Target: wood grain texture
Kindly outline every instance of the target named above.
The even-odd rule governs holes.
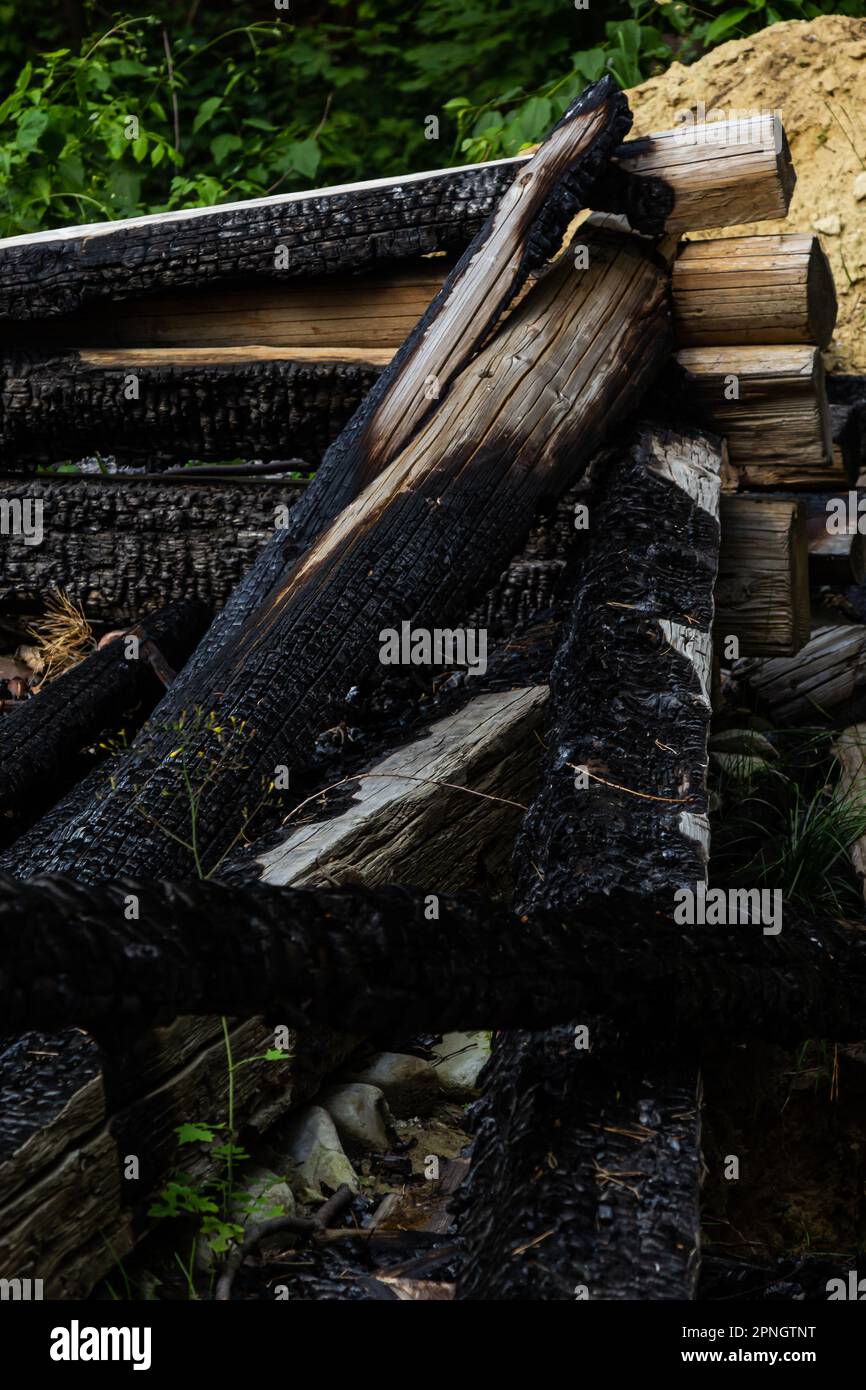
[[[839,709],[861,692],[866,682],[866,627],[851,624],[815,626],[809,641],[793,657],[747,660],[735,667],[755,695],[766,704],[774,721],[785,724],[812,724]]]
[[[187,348],[254,347],[313,349],[395,350],[406,338],[439,290],[455,258],[436,253],[412,261],[372,266],[360,273],[250,282],[246,285],[194,288],[105,304],[101,302],[51,321],[51,342],[54,349]],[[0,345],[37,350],[44,341],[44,321],[0,322]]]
[[[839,460],[834,460],[822,361],[819,350],[811,345],[684,348],[675,355],[683,374],[681,389],[684,402],[714,430],[726,437],[731,465],[739,472],[742,487],[829,487],[846,476]]]
[[[809,639],[811,618],[805,509],[796,498],[776,499],[738,495],[721,498],[722,540],[716,594],[715,640],[722,651],[725,637],[736,636],[741,656],[794,655]]]
[[[496,877],[507,873],[513,838],[528,796],[534,788],[541,745],[535,735],[540,728],[548,690],[541,687],[477,696],[456,713],[432,725],[421,738],[371,765],[355,785],[344,790],[352,801],[338,818],[299,825],[292,819],[266,847],[252,850],[248,857],[255,877],[274,885],[291,883],[299,887],[321,880],[322,873],[334,885],[342,882],[435,884],[443,892],[454,892],[467,881],[467,867],[482,858],[487,872]]]
[[[814,344],[825,348],[831,339],[838,307],[830,265],[817,236],[787,233],[762,236],[724,238],[683,244],[672,268],[672,296],[675,331],[679,346],[712,346],[750,344]]]

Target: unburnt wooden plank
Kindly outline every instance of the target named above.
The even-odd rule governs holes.
[[[825,348],[832,336],[837,306],[835,288],[827,259],[817,236],[801,233],[786,233],[761,236],[723,238],[685,243],[672,266],[672,298],[676,336],[679,347],[754,344],[814,344]]]
[[[736,656],[794,655],[809,638],[811,619],[805,509],[797,498],[771,498],[737,495],[721,497],[720,517],[722,534],[718,577],[715,591],[716,613],[714,630],[719,651],[726,651],[726,638],[737,638]]]

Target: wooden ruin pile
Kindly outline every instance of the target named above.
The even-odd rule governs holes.
[[[810,583],[865,570],[857,526],[827,544],[825,499],[858,483],[862,421],[856,398],[829,406],[820,355],[833,330],[836,297],[816,238],[779,235],[679,243],[684,232],[785,216],[794,178],[784,132],[770,116],[746,140],[672,131],[630,140],[626,99],[607,78],[587,90],[531,158],[0,242],[2,498],[43,503],[46,533],[40,546],[5,545],[0,604],[24,611],[60,584],[102,622],[130,625],[165,650],[183,599],[218,615],[190,661],[169,654],[165,696],[124,755],[75,785],[0,858],[0,1031],[15,1033],[0,1053],[0,1271],[42,1278],[50,1297],[81,1295],[145,1232],[148,1199],[174,1164],[173,1125],[221,1109],[219,1013],[231,1016],[234,1056],[263,1053],[275,1018],[300,1031],[290,1060],[245,1066],[234,1104],[243,1127],[264,1131],[377,1026],[538,1028],[502,1034],[487,1074],[470,1180],[459,1200],[467,1257],[458,1297],[523,1298],[694,1297],[699,1263],[700,1087],[697,1063],[684,1045],[723,1004],[736,1040],[754,1026],[775,1037],[828,1020],[842,987],[816,968],[812,924],[793,922],[785,945],[735,934],[696,964],[669,925],[674,891],[707,878],[707,738],[714,681],[713,646],[754,663],[758,682],[811,646]],[[380,684],[379,633],[408,621],[415,628],[484,626],[494,647],[485,672],[408,706],[390,693],[362,744],[349,731],[346,692]],[[47,782],[63,751],[112,721],[93,693],[121,675],[109,646],[1,723],[2,739],[31,738]],[[37,467],[96,450],[138,470],[106,477],[36,473]],[[516,837],[513,912],[469,896],[481,857],[501,893]],[[292,774],[279,819],[254,838],[263,787],[281,766]],[[171,474],[169,465],[242,456],[271,465],[260,473]],[[191,860],[188,801],[178,794],[178,741],[184,766],[205,759]],[[735,1002],[742,979],[765,970],[769,983],[756,1019]],[[849,989],[833,1036],[861,1019]],[[423,919],[423,889],[443,897],[436,924]],[[2,790],[13,810],[21,776],[13,759]],[[639,421],[652,386],[667,418]],[[585,1023],[594,1046],[582,1057],[572,1039]],[[142,1160],[134,1181],[121,1171],[130,1152]],[[130,922],[119,907],[132,893],[140,911]]]

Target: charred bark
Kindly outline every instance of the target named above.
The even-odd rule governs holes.
[[[7,610],[34,611],[49,590],[63,588],[93,621],[131,621],[142,611],[186,598],[196,598],[214,612],[220,608],[274,532],[280,508],[295,506],[307,482],[252,480],[203,481],[174,478],[159,482],[117,476],[80,478],[67,475],[0,482],[0,497],[12,506],[29,500],[42,506],[43,538],[38,546],[3,537],[0,601]]]
[[[218,460],[243,457],[267,460],[295,455],[314,465],[344,428],[382,371],[374,352],[369,360],[306,360],[287,351],[269,350],[265,360],[253,348],[203,354],[213,360],[185,362],[180,353],[141,354],[132,349],[108,353],[77,352],[66,355],[19,354],[0,363],[0,467],[10,472],[98,453],[112,455],[125,464],[158,467],[187,459]]]
[[[672,911],[675,891],[704,882],[706,874],[706,741],[709,718],[710,634],[719,543],[718,507],[721,449],[703,436],[645,428],[614,465],[602,503],[593,514],[589,551],[552,674],[549,750],[540,789],[524,821],[515,852],[518,909],[531,918],[551,910],[572,917],[576,951],[587,948],[581,910],[588,901],[610,901],[607,956],[634,947],[634,921],[617,910],[617,897],[634,893],[663,915]],[[474,1164],[458,1202],[469,1252],[458,1295],[468,1299],[693,1298],[698,1269],[699,1083],[696,1065],[655,1055],[658,1030],[637,1028],[646,1052],[640,1061],[612,1057],[604,1040],[613,1030],[587,1001],[570,1026],[548,1034],[507,1033],[497,1040],[476,1114]],[[611,1016],[620,1021],[629,1015],[619,1007]],[[574,1048],[592,1049],[582,1062]]]
[[[0,721],[0,815],[21,821],[58,799],[77,753],[100,736],[140,722],[145,712],[154,705],[165,684],[158,674],[166,662],[173,673],[191,651],[206,622],[206,610],[196,602],[183,602],[150,615],[126,634],[136,639],[133,655],[127,655],[127,644],[122,637],[84,658],[77,666],[44,687],[38,694],[7,711]]]
[[[483,1027],[545,1028],[579,1018],[590,1026],[593,1053],[582,1062],[569,1021],[569,1054],[578,1069],[568,1093],[576,1098],[607,1037],[631,1060],[620,1068],[620,1080],[645,1064],[650,1040],[689,1047],[722,1034],[733,1042],[757,1038],[792,1046],[807,1036],[831,1036],[841,1042],[862,1039],[866,1025],[866,933],[787,906],[779,935],[764,935],[758,920],[724,927],[682,927],[628,891],[591,895],[572,910],[517,917],[476,894],[435,894],[439,916],[431,919],[429,888],[304,888],[124,879],[92,886],[49,875],[24,884],[3,875],[0,879],[0,1006],[7,1033],[40,1027],[84,1026],[112,1050],[148,1026],[191,1014],[251,1015],[259,1012],[292,1028],[326,1027],[354,1034],[403,1029],[413,1033]],[[502,1048],[494,1073],[507,1086],[507,1056],[529,1059],[530,1038]],[[509,1182],[527,1169],[520,1158],[505,1170]]]

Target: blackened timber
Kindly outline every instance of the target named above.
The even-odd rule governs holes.
[[[189,654],[206,624],[207,610],[196,601],[183,601],[150,615],[103,648],[88,655],[73,668],[47,684],[37,694],[9,708],[0,720],[0,815],[15,818],[34,813],[55,801],[63,790],[76,754],[98,737],[140,722],[145,712],[155,704],[162,687],[158,673],[166,664],[173,674]]]
[[[200,846],[210,870],[236,832],[225,816],[226,805],[244,806],[250,791],[282,764],[297,772],[311,767],[317,741],[339,696],[379,665],[380,633],[408,621],[428,630],[447,625],[501,572],[525,534],[539,498],[561,492],[580,475],[607,429],[633,409],[655,376],[667,350],[666,276],[654,259],[631,238],[594,238],[589,269],[576,276],[568,251],[522,301],[513,314],[454,382],[438,409],[353,506],[347,508],[265,603],[261,613],[207,674],[209,707],[244,729],[243,772],[229,768],[198,804]],[[114,787],[62,832],[41,866],[99,878],[115,870],[184,875],[192,866],[171,836],[186,807],[177,791],[177,764],[168,757],[175,741],[157,729],[113,767]],[[187,750],[192,761],[198,751],[194,734]],[[148,816],[165,826],[164,835],[151,825]],[[84,849],[76,827],[87,826]]]
[[[178,693],[198,695],[210,657],[225,651],[274,585],[320,533],[406,445],[423,420],[433,414],[455,377],[467,366],[532,274],[555,255],[571,218],[583,207],[607,168],[612,151],[630,127],[631,116],[624,98],[608,77],[585,91],[572,105],[516,179],[502,189],[487,218],[429,306],[344,431],[327,452],[317,476],[287,528],[263,552],[213,624],[183,679]],[[647,226],[660,224],[671,205],[672,192],[655,177],[645,180]]]
[[[708,837],[706,773],[713,590],[719,554],[720,442],[699,434],[645,426],[608,472],[608,487],[594,512],[589,548],[551,675],[550,717],[540,790],[525,819],[515,850],[516,902],[528,919],[550,909],[573,917],[576,950],[586,946],[580,911],[587,902],[610,900],[609,950],[631,949],[634,924],[614,906],[621,895],[639,896],[662,915],[672,911],[676,890],[695,889],[706,880]],[[475,1118],[475,1148],[470,1176],[458,1199],[468,1253],[457,1295],[467,1299],[597,1299],[688,1299],[695,1296],[699,1240],[699,1076],[693,1061],[658,1054],[655,1030],[643,1030],[644,1054],[625,1063],[610,1052],[614,1025],[575,1010],[570,1026],[550,1033],[506,1032],[496,1039]]]
[[[437,894],[431,887],[361,886],[303,888],[124,879],[87,886],[67,877],[41,876],[25,884],[0,875],[0,1007],[8,1034],[36,1027],[85,1026],[107,1045],[121,1044],[145,1028],[191,1014],[236,1016],[263,1013],[299,1030],[324,1027],[355,1035],[381,1030],[442,1031],[479,1027],[568,1028],[569,1064],[581,1065],[573,1019],[599,1020],[595,1043],[613,1037],[623,1060],[619,1079],[646,1060],[647,1039],[693,1047],[722,1034],[734,1041],[758,1038],[793,1046],[808,1036],[832,1036],[841,1042],[862,1039],[866,1026],[866,932],[785,904],[782,932],[766,936],[758,919],[725,926],[678,926],[633,892],[589,895],[575,910],[518,917],[477,893]],[[138,917],[126,916],[131,894],[137,902]],[[438,916],[430,917],[430,892],[437,900]]]
[[[0,500],[16,505],[42,504],[43,536],[37,547],[11,535],[0,538],[0,602],[6,611],[33,612],[48,591],[63,588],[93,621],[131,622],[142,612],[185,598],[198,599],[213,613],[223,605],[287,511],[296,504],[306,483],[293,480],[169,478],[152,481],[121,475],[62,476],[0,479]]]
[[[115,456],[122,464],[155,467],[189,459],[218,460],[242,457],[269,460],[294,455],[316,465],[358,408],[392,354],[388,352],[315,351],[306,356],[289,350],[244,348],[185,352],[181,349],[148,351],[80,351],[62,355],[20,353],[0,361],[0,467],[10,472],[98,454]]]

